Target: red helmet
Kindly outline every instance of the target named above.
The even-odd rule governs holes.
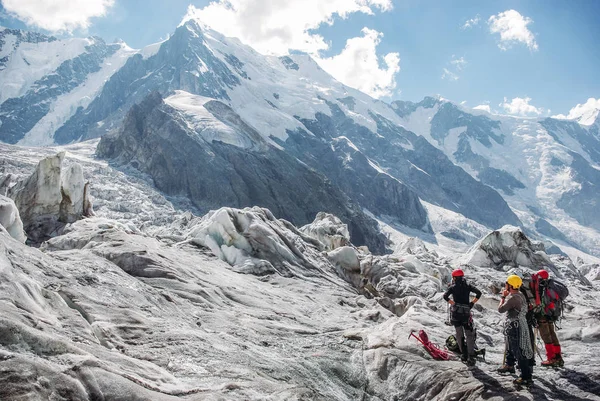
[[[542,279],[547,280],[549,278],[549,274],[547,270],[541,269],[536,273],[539,278]]]
[[[459,269],[455,269],[452,273],[452,277],[463,277],[464,275],[464,274],[463,270]]]

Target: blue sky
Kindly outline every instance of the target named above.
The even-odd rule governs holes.
[[[191,15],[214,23],[214,28],[237,37],[261,51],[276,49],[278,54],[293,46],[314,54],[323,67],[343,82],[386,100],[419,100],[428,95],[438,95],[470,107],[487,104],[497,112],[527,115],[567,114],[575,105],[600,96],[598,69],[600,62],[600,23],[600,1],[590,0],[563,1],[553,0],[488,1],[476,0],[449,1],[387,0],[286,0],[285,5],[272,6],[270,0],[218,0],[209,11],[207,1],[167,0],[53,0],[53,9],[41,12],[48,0],[1,0],[0,22],[3,26],[36,30],[57,35],[99,35],[109,42],[119,37],[136,49],[165,38],[182,20],[190,4],[194,6]],[[501,39],[501,31],[515,23],[511,41]],[[473,19],[480,21],[465,29],[465,22]],[[382,58],[389,54],[390,65]],[[515,19],[527,22],[521,27]],[[56,21],[66,21],[62,27]],[[511,14],[501,14],[514,9]]]

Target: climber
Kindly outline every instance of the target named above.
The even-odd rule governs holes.
[[[462,360],[467,362],[468,366],[475,366],[475,341],[473,321],[471,313],[471,309],[481,296],[481,291],[466,282],[464,277],[464,273],[461,269],[457,269],[452,272],[452,284],[442,296],[451,306],[451,324],[455,327],[456,337],[462,356]],[[471,302],[470,297],[471,292],[475,293],[475,298]],[[465,343],[467,348],[465,351]],[[449,298],[452,294],[452,299]]]
[[[522,279],[516,275],[508,276],[498,309],[499,313],[507,313],[504,327],[505,341],[508,349],[505,364],[497,370],[500,373],[515,373],[515,363],[518,362],[521,373],[520,377],[513,381],[514,385],[529,386],[533,383],[532,378],[532,374],[533,368],[530,364],[529,360],[533,357],[533,350],[527,326],[526,315],[528,309],[527,302],[524,295],[520,293],[519,289],[522,284]]]
[[[545,344],[547,359],[540,364],[549,368],[551,366],[560,367],[564,366],[561,350],[561,346],[557,337],[555,329],[555,323],[561,317],[564,298],[568,297],[568,290],[563,284],[549,278],[549,274],[547,270],[542,269],[531,276],[531,281],[529,286],[534,300],[533,310],[534,316],[537,322],[540,335]]]

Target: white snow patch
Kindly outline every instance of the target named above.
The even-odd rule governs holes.
[[[114,54],[110,57],[104,60],[99,71],[88,75],[85,81],[69,92],[61,95],[52,102],[49,112],[18,142],[19,145],[26,146],[48,146],[54,143],[54,132],[63,125],[69,118],[73,116],[79,107],[86,108],[95,98],[108,80],[116,71],[122,67],[130,56],[137,52],[123,44],[121,48]]]
[[[10,51],[8,63],[4,69],[0,71],[0,104],[10,98],[14,98],[23,96],[31,86],[35,82],[57,69],[64,61],[72,59],[80,55],[85,52],[85,47],[93,44],[93,39],[85,39],[73,38],[71,39],[35,43],[21,42],[16,48]],[[5,45],[4,49],[10,49]]]

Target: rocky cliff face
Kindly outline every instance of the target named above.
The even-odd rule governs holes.
[[[376,222],[365,215],[360,208],[322,175],[310,169],[283,151],[260,142],[254,143],[253,148],[246,149],[219,141],[206,140],[204,136],[212,137],[212,124],[224,123],[235,132],[235,144],[255,135],[249,127],[237,123],[228,107],[216,105],[214,100],[208,107],[216,115],[210,115],[204,129],[191,130],[185,116],[165,103],[158,93],[153,93],[141,103],[133,107],[126,118],[122,129],[117,134],[104,136],[97,147],[98,156],[114,160],[118,164],[129,164],[151,176],[156,186],[167,194],[188,196],[199,210],[206,211],[224,206],[243,207],[256,205],[268,208],[277,216],[298,224],[311,222],[319,211],[333,212],[347,222],[353,241],[361,245],[366,245],[374,252],[380,253],[385,251],[385,238],[378,232]]]

